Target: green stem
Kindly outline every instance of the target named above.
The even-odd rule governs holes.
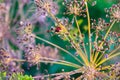
[[[99,71],[102,70],[110,69],[112,65],[113,66],[115,64],[112,64],[108,65],[97,68],[95,69]]]
[[[79,35],[80,33],[80,38],[82,39],[81,31],[80,30],[78,22],[76,16],[74,16],[75,21],[78,29]]]
[[[91,48],[92,50],[91,41],[91,32],[90,21],[90,17],[89,13],[88,6],[87,2],[85,1],[86,10],[87,14],[88,26],[88,34],[89,38],[88,36],[89,40],[89,44],[90,56],[90,61],[92,60],[91,57],[92,59],[91,54]]]
[[[76,16],[74,16],[75,20],[78,30],[79,34],[80,34],[80,38],[83,42],[82,46],[83,46],[85,54],[86,54],[87,58],[88,58],[87,52],[85,46],[83,38],[80,30],[78,22]]]
[[[110,31],[114,24],[115,24],[116,20],[114,20],[108,30],[106,34],[105,35],[104,39],[105,41]],[[94,62],[95,62],[98,56],[99,52],[97,52],[95,53]],[[104,43],[104,42],[103,40],[99,46],[100,49]],[[103,56],[105,54],[103,53],[101,56]]]
[[[72,45],[76,50],[84,62],[87,66],[89,65],[89,61],[88,61],[87,57],[82,50],[77,44],[78,43],[75,43],[74,41],[70,43],[72,44]],[[69,36],[70,40],[73,40],[70,34]]]
[[[69,62],[67,61],[54,59],[45,57],[41,57],[40,61],[38,62],[49,63],[59,64],[72,67],[76,68],[80,68],[82,66],[72,63],[73,62]],[[14,61],[25,62],[27,61],[23,59],[13,59]],[[31,62],[30,60],[29,62]]]
[[[76,42],[74,46],[74,44],[72,44],[74,47],[79,53],[81,57],[87,66],[89,63],[87,59],[86,60],[87,57],[82,53],[81,49],[77,49],[79,48],[77,44],[76,46]],[[65,31],[63,32],[68,32],[65,26],[64,26],[56,20],[55,16],[48,11],[50,10],[47,11],[50,16],[55,20],[58,25],[59,23],[59,26]],[[72,41],[72,38],[70,34],[69,36]],[[54,45],[55,45],[55,44],[54,43]],[[80,61],[79,60],[79,62],[80,62]]]
[[[120,55],[120,52],[117,53],[112,55],[105,59],[104,59],[97,64],[96,67],[97,67],[103,63],[119,55]]]
[[[36,36],[35,37],[40,40],[49,44],[65,52],[75,59],[76,60],[82,64],[80,60],[69,52],[69,51],[66,50],[57,45],[50,42],[40,37]]]
[[[118,47],[111,52],[110,52],[108,56],[110,56],[115,53],[119,48],[120,50],[120,46],[118,46]],[[101,56],[97,59],[96,63],[98,63],[98,61],[103,57]]]
[[[109,52],[109,56],[113,55],[114,53],[120,49],[120,46],[119,46],[115,49],[110,53]]]
[[[69,36],[64,35],[67,40],[70,41],[72,39],[68,37]],[[73,42],[71,42],[71,45],[75,48],[73,49],[77,50]],[[83,65],[86,65],[81,61],[79,62]]]
[[[80,68],[81,66],[78,65],[70,62],[66,62],[61,60],[55,61],[50,61],[40,60],[40,62],[47,63],[51,63],[56,64],[63,65],[76,68]]]
[[[42,57],[41,60],[46,61],[58,62],[67,63],[64,65],[69,64],[72,66],[72,65],[77,68],[78,66],[78,68],[82,66],[75,64],[74,63],[62,60],[55,59],[44,57]]]
[[[81,71],[81,69],[76,69],[78,70],[74,70],[69,72],[64,72],[52,74],[42,76],[44,77],[42,78],[46,78],[52,76],[50,77],[57,76],[63,76],[64,77],[69,74],[70,75],[77,74],[75,73],[80,73]],[[41,76],[35,76],[32,78],[41,78]]]

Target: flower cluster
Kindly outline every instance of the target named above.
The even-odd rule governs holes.
[[[97,31],[104,31],[104,29],[106,29],[110,24],[105,22],[105,20],[104,20],[100,18],[99,17],[98,22],[94,19],[92,24],[92,28]]]
[[[5,65],[8,65],[13,61],[11,55],[2,48],[0,50],[0,62],[1,60],[0,64],[1,63]]]
[[[32,65],[35,65],[39,63],[40,61],[41,60],[45,58],[45,59],[48,58],[57,59],[58,57],[58,50],[56,49],[52,49],[52,48],[48,46],[48,47],[43,46],[45,45],[36,45],[35,42],[35,36],[32,32],[33,28],[32,30],[32,25],[28,23],[23,23],[21,20],[19,28],[17,28],[16,32],[18,37],[17,38],[18,43],[19,47],[20,47],[24,50],[25,54],[25,58],[27,61],[28,62]]]
[[[110,26],[110,23],[106,23],[105,20],[102,20],[101,17],[98,21],[97,23],[96,20],[93,20],[92,27],[93,30],[95,30],[92,35],[94,35],[96,36],[92,38],[94,38],[93,43],[93,48],[94,46],[93,50],[94,49],[97,51],[101,51],[102,53],[102,50],[104,54],[104,52],[107,53],[105,52],[111,50],[110,47],[113,46],[112,43],[113,45],[114,43],[114,47],[119,46],[119,40],[118,42],[119,38],[118,33],[110,31],[108,35],[106,40],[104,40],[104,33],[106,29]],[[99,47],[99,45],[103,42],[104,42],[103,46]]]
[[[113,5],[111,8],[107,9],[104,10],[110,15],[106,15],[106,16],[111,18],[111,21],[116,20],[117,20],[118,23],[120,20],[120,3]]]
[[[19,28],[18,27],[16,31],[17,35],[17,40],[18,44],[20,47],[24,47],[28,45],[29,44],[34,45],[35,43],[35,39],[33,34],[32,33],[32,25],[29,23],[23,23],[21,20]]]
[[[83,79],[90,80],[98,79],[102,79],[105,78],[103,79],[107,78],[107,75],[104,73],[100,72],[95,69],[91,67],[83,67],[82,71],[82,75],[76,79],[79,80]]]
[[[31,48],[33,47],[26,47],[26,51],[27,50],[25,54],[25,57],[28,62],[32,64],[38,64],[40,62],[41,56],[41,51],[40,53],[41,49],[40,51],[40,46],[34,46],[36,47]]]
[[[72,14],[80,16],[82,16],[86,17],[87,16],[84,14],[82,14],[86,12],[86,9],[84,9],[85,7],[85,1],[83,0],[81,1],[77,0],[73,0],[67,1],[69,0],[64,0],[64,5],[66,6],[66,10],[67,10],[66,14]]]
[[[49,14],[46,12],[49,12],[55,15],[58,13],[58,7],[56,3],[52,0],[35,0],[35,5],[36,3],[38,15],[42,16],[46,16],[45,17]]]
[[[48,46],[46,47],[43,45],[37,45],[32,48],[33,47],[26,47],[26,51],[27,50],[25,54],[25,57],[28,62],[32,64],[31,65],[39,64],[41,61],[42,60],[49,60],[49,58],[54,59],[58,59],[59,58],[58,54],[58,50],[56,49],[52,49],[52,48]],[[29,48],[30,48],[30,49],[29,50]]]
[[[6,50],[2,48],[0,48],[0,71],[2,72],[6,71],[7,73],[7,75],[12,75],[13,73],[22,72],[23,72],[23,71],[17,63],[17,61],[15,60],[19,59],[17,55],[13,54],[15,53],[10,51],[11,50]],[[8,51],[9,51],[9,52],[8,53]]]
[[[120,63],[118,63],[114,64],[112,67],[111,65],[111,69],[109,73],[110,79],[117,80],[119,80],[120,78]]]

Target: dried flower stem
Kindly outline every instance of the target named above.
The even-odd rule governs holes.
[[[81,64],[84,65],[78,58],[73,55],[68,51],[55,44],[52,43],[46,40],[41,38],[42,37],[35,36],[36,38],[49,44],[65,52],[75,59],[76,60]]]
[[[75,43],[71,36],[70,34],[69,36],[70,40],[72,40],[74,42],[71,42],[72,45],[76,50],[86,65],[89,65],[88,59],[86,59],[87,57],[82,50],[77,44],[78,43]]]
[[[48,61],[40,60],[40,62],[46,63],[50,63],[59,64],[72,67],[76,68],[80,68],[81,66],[78,65],[73,63],[60,60],[61,61]]]
[[[38,79],[36,78],[42,78],[40,77],[45,78],[51,76],[61,76],[65,77],[67,75],[72,75],[78,73],[80,73],[81,69],[76,69],[78,70],[74,70],[69,72],[64,72],[52,74],[41,76],[36,76],[32,78]]]
[[[119,49],[120,49],[120,47],[119,45],[116,49],[111,52],[110,52],[108,56],[114,55],[115,52]],[[101,56],[97,59],[96,63],[98,63],[98,61],[103,57]]]
[[[74,16],[75,20],[78,30],[80,37],[83,42],[83,45],[84,51],[88,59],[88,57],[87,52],[85,46],[83,38],[79,27],[78,21],[76,17],[77,16]]]
[[[76,16],[74,16],[75,21],[78,29],[79,35],[80,33],[80,38],[82,39],[81,31],[80,30],[78,22]]]
[[[90,21],[90,17],[88,7],[87,1],[85,1],[86,10],[87,14],[88,24],[88,32],[89,40],[89,44],[90,56],[90,60],[92,63],[92,57],[91,54],[92,56],[91,51],[92,48],[91,43],[91,32]]]
[[[114,64],[108,65],[97,68],[95,69],[99,71],[100,70],[105,70],[111,68],[112,65],[115,65]]]
[[[74,45],[74,41],[72,44],[73,46],[79,54],[87,66],[88,64],[89,66],[89,63],[87,59],[85,58],[87,58],[79,47],[76,43]],[[68,33],[67,29],[64,27],[66,26],[64,26],[56,20],[55,16],[48,11],[50,10],[47,10],[48,14],[59,24],[59,27],[61,27],[61,30],[62,28],[65,33]],[[72,40],[71,34],[70,36],[69,34],[69,38]]]
[[[44,61],[50,62],[50,63],[58,63],[58,64],[62,64],[67,66],[75,67],[75,68],[80,68],[82,66],[78,65],[71,62],[65,61],[63,60],[52,59],[52,58],[42,57],[41,59],[42,59],[42,60],[40,60],[40,63],[41,61],[44,62]],[[42,60],[43,60],[43,61]],[[51,62],[50,61],[51,61]],[[60,62],[60,63],[59,63]],[[67,64],[67,65],[66,64]],[[72,66],[73,65],[73,66]]]
[[[120,52],[119,52],[115,54],[110,56],[107,58],[100,61],[96,66],[97,67],[103,63],[119,55],[120,55]]]
[[[114,20],[110,26],[106,34],[105,35],[104,39],[105,41],[110,31],[114,24],[115,24],[116,20]],[[97,52],[95,53],[94,62],[95,62],[98,56],[99,52]],[[102,45],[104,44],[104,42],[103,40],[99,46],[99,48],[103,46]],[[103,56],[105,54],[103,53],[101,56]]]
[[[120,49],[120,46],[117,47],[117,48],[110,53],[109,52],[109,56],[114,55],[115,52]]]
[[[86,59],[87,57],[82,50],[77,44],[77,43],[74,42],[74,41],[70,43],[72,44],[72,45],[76,50],[86,65],[89,65],[88,59]],[[72,39],[71,35],[70,34],[69,37],[71,41]]]
[[[62,60],[57,60],[49,58],[44,57],[43,56],[39,62],[48,63],[60,64],[63,65],[72,67],[76,68],[80,68],[81,66],[73,63],[71,62],[66,61]],[[28,62],[26,60],[22,59],[13,59],[13,61],[22,62]]]
[[[12,59],[13,61],[22,62],[26,62],[26,60],[22,59]]]

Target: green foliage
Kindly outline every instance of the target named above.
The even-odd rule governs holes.
[[[30,76],[26,75],[23,75],[19,73],[17,74],[13,74],[11,78],[10,76],[10,80],[35,80]]]
[[[23,75],[20,73],[15,73],[11,75],[13,76],[8,76],[7,77],[6,72],[0,72],[0,80],[6,80],[4,79],[9,78],[9,80],[35,80],[31,77],[33,76]]]
[[[0,80],[5,80],[6,74],[6,72],[0,72]]]

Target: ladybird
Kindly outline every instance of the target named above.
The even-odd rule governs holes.
[[[60,32],[61,28],[62,27],[56,27],[55,30],[55,32]]]

